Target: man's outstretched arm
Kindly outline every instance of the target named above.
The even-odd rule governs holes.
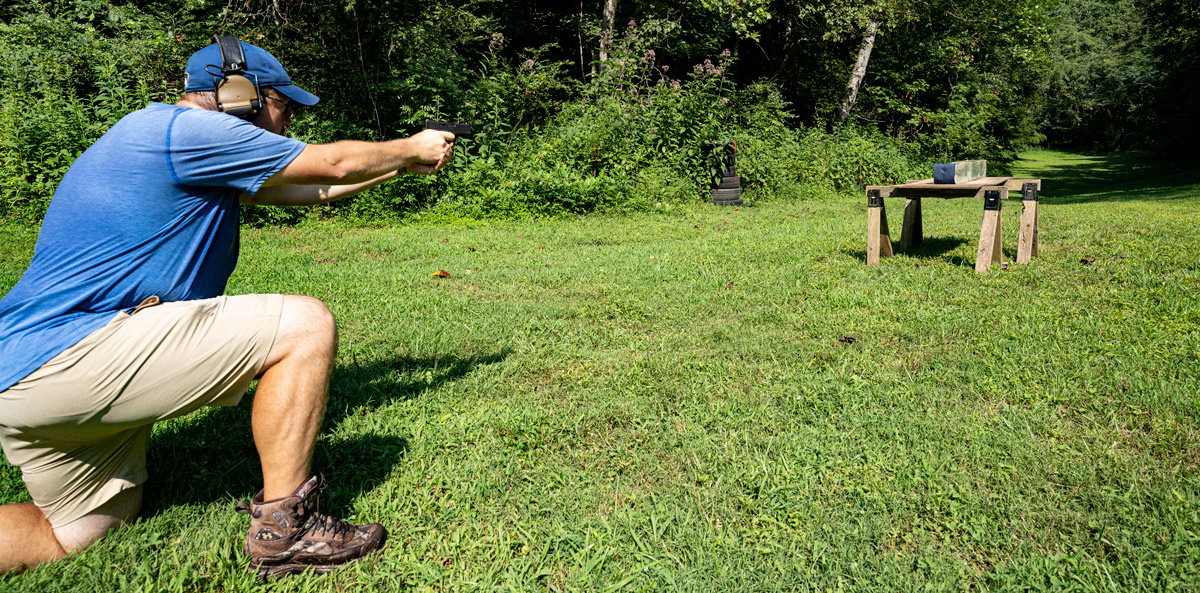
[[[350,196],[397,176],[400,170],[421,174],[431,174],[440,169],[449,159],[452,153],[454,134],[427,129],[411,137],[383,142],[341,141],[328,144],[310,144],[288,165],[265,182],[259,192],[253,195],[242,194],[242,203],[290,206],[318,204]]]
[[[287,184],[264,187],[256,194],[242,194],[240,201],[244,204],[279,206],[305,206],[321,204],[352,196],[374,186],[399,176],[399,171],[391,171],[373,179],[362,183],[337,185],[321,184]]]

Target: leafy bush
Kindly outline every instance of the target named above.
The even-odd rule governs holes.
[[[857,191],[869,184],[894,183],[931,176],[933,157],[916,144],[888,137],[870,128],[845,127],[832,134],[818,128],[796,130],[788,126],[789,113],[780,93],[770,84],[759,82],[740,92],[736,101],[738,154],[738,170],[745,188],[749,188],[757,199],[775,199],[795,197],[798,192],[817,193]]]
[[[54,11],[42,4],[25,3],[10,22],[0,24],[0,80],[4,81],[0,95],[0,210],[13,219],[40,220],[61,178],[79,155],[123,116],[164,95],[151,89],[145,74],[155,70],[151,64],[162,37],[145,34],[151,28],[135,10],[93,1],[66,3]]]
[[[698,199],[712,179],[712,141],[730,137],[734,118],[728,97],[731,85],[726,79],[729,52],[717,63],[698,64],[686,82],[673,78],[657,64],[655,52],[632,21],[623,36],[611,43],[608,60],[579,100],[553,105],[554,112],[540,128],[529,127],[519,133],[515,126],[506,127],[509,138],[502,150],[494,141],[467,157],[477,159],[467,167],[473,172],[451,181],[449,192],[481,216],[493,215],[495,187],[510,192],[510,204],[499,208],[504,215],[577,213],[582,212],[644,209],[655,202]],[[535,61],[522,62],[528,89],[559,90],[544,84]],[[514,112],[519,102],[509,102],[508,112]]]
[[[908,144],[896,139],[886,137],[876,131],[851,128],[845,128],[833,134],[812,130],[803,137],[802,144],[800,177],[802,182],[808,185],[831,188],[840,191],[861,190],[865,185],[902,182],[906,180],[924,178],[932,175],[932,163]]]
[[[864,185],[928,176],[930,160],[908,144],[869,130],[848,128],[831,135],[815,130],[800,133],[788,126],[792,116],[777,87],[762,81],[737,90],[727,77],[734,60],[730,52],[694,65],[691,72],[680,78],[659,62],[652,45],[670,31],[661,24],[640,28],[633,22],[609,45],[609,59],[574,101],[559,99],[575,90],[561,82],[567,64],[542,62],[538,54],[506,62],[501,56],[502,36],[494,36],[466,103],[481,133],[461,145],[454,161],[438,176],[386,186],[342,209],[368,213],[368,217],[395,216],[426,206],[443,216],[475,219],[557,215],[603,211],[638,211],[658,204],[708,200],[708,190],[716,179],[716,140],[737,141],[739,172],[748,198],[764,200],[795,197],[803,186],[831,191],[859,190]],[[426,197],[416,203],[395,198],[410,191]]]
[[[799,134],[787,124],[791,117],[788,107],[775,85],[759,81],[734,94],[733,105],[735,131],[732,136],[737,148],[737,170],[748,197],[758,200],[768,200],[795,197],[800,190],[803,151]]]

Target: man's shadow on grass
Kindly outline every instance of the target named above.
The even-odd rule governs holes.
[[[180,504],[207,504],[231,497],[251,497],[262,485],[260,463],[251,432],[252,393],[248,393],[237,406],[209,409],[159,424],[149,446],[146,463],[151,477],[147,481],[143,516],[150,516]],[[331,378],[330,395],[321,435],[328,435],[356,411],[419,397],[427,391],[466,376],[477,367],[503,361],[508,352],[480,356],[423,358],[407,357],[361,364],[355,362],[335,367]],[[333,508],[376,486],[406,454],[409,444],[400,436],[373,434],[350,440],[319,440],[314,453],[313,471],[325,473],[330,482],[322,503]]]
[[[899,250],[899,240],[892,241],[893,254],[898,255],[904,255],[920,259],[931,259],[940,257],[956,249],[969,241],[962,237],[925,237],[920,244],[903,251]],[[842,250],[845,254],[855,258],[864,263],[867,259],[867,250]],[[962,257],[955,256],[948,259],[953,263],[957,263]],[[884,260],[889,258],[880,258]]]

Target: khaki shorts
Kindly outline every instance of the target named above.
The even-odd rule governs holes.
[[[146,452],[153,422],[180,416],[207,405],[235,405],[264,364],[275,337],[283,304],[283,295],[248,295],[160,304],[153,296],[130,314],[118,313],[110,322],[0,394],[0,444],[10,463],[20,468],[31,497],[56,529],[88,514],[120,492],[146,481]]]

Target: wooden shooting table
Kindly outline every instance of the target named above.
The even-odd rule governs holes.
[[[1038,194],[1041,188],[1041,179],[1022,179],[1010,177],[986,177],[958,184],[935,184],[932,178],[889,186],[866,186],[868,200],[867,221],[867,266],[879,265],[881,257],[893,256],[883,198],[904,197],[906,201],[899,249],[903,251],[920,244],[923,238],[921,198],[983,198],[983,217],[975,266],[976,272],[987,273],[992,264],[1002,262],[1001,202],[1009,197],[1009,191],[1020,192],[1023,208],[1020,223],[1017,264],[1029,263],[1038,250]]]

